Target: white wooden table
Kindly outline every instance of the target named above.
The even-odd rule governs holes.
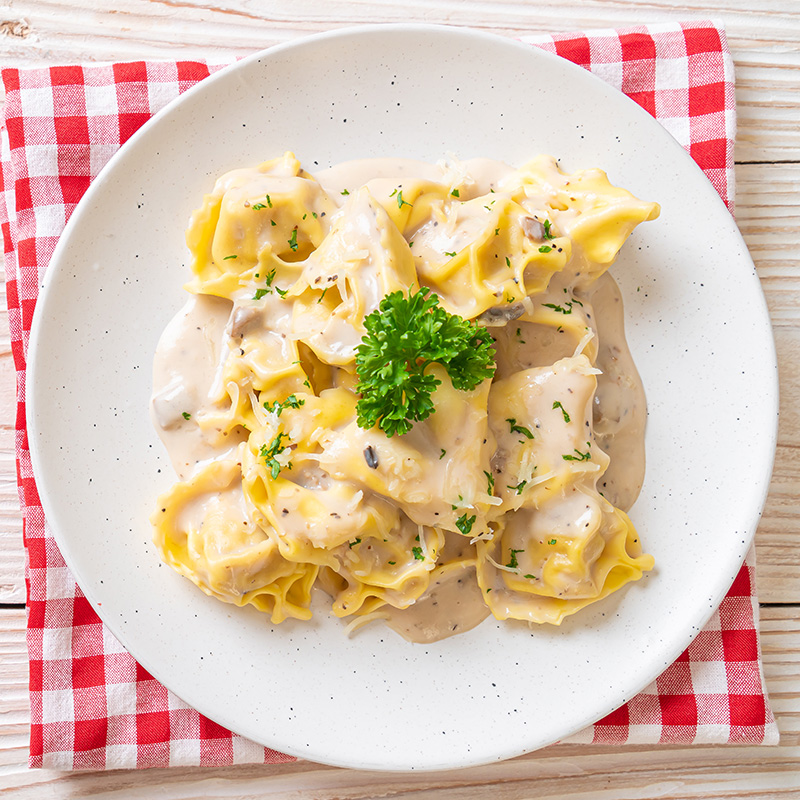
[[[325,800],[376,797],[474,800],[530,798],[800,798],[800,357],[800,0],[648,0],[462,0],[408,0],[403,4],[379,0],[0,0],[0,63],[18,65],[168,57],[239,56],[305,34],[361,23],[411,21],[464,25],[510,36],[541,32],[712,16],[724,22],[735,61],[739,127],[736,152],[737,218],[759,272],[770,309],[779,356],[782,400],[777,456],[770,493],[757,538],[762,645],[768,687],[782,736],[780,747],[608,747],[556,746],[506,763],[448,773],[413,775],[364,773],[321,766],[307,762],[278,766],[157,770],[75,774],[28,770],[28,710],[25,617],[24,558],[14,465],[14,376],[5,311],[0,326],[0,796],[19,798],[216,798],[259,797]]]

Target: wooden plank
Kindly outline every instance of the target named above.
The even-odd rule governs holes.
[[[645,22],[714,17],[724,21],[736,63],[739,110],[738,159],[743,161],[800,160],[800,80],[800,17],[781,0],[755,4],[736,0],[685,3],[676,9],[672,0],[650,0],[646,8],[634,0],[589,4],[583,0],[566,0],[557,4],[523,4],[498,0],[464,0],[456,6],[444,0],[417,0],[399,5],[387,0],[380,2],[293,0],[272,1],[265,10],[242,0],[228,0],[213,5],[202,0],[120,0],[99,13],[91,0],[19,0],[0,18],[0,54],[6,64],[57,63],[171,57],[191,58],[223,54],[237,57],[300,36],[337,27],[375,22],[421,22],[462,25],[511,36],[529,33],[623,26]]]
[[[770,311],[778,356],[781,396],[778,447],[769,495],[757,536],[757,576],[760,601],[765,602],[800,602],[800,540],[797,536],[797,521],[800,517],[800,364],[796,356],[800,349],[800,200],[797,189],[800,184],[800,165],[794,164],[737,165],[737,219],[759,274]]]
[[[126,771],[70,774],[27,770],[27,665],[24,641],[24,612],[0,610],[0,792],[13,789],[15,798],[36,800],[44,796],[149,798],[156,795],[167,800],[244,797],[287,798],[294,800],[353,800],[373,797],[444,800],[506,800],[535,797],[592,800],[665,796],[687,798],[786,798],[799,788],[798,765],[800,761],[800,694],[796,677],[800,672],[800,624],[796,608],[772,607],[762,610],[762,645],[767,685],[782,734],[780,747],[699,746],[607,747],[564,745],[553,747],[508,762],[450,772],[421,774],[371,773],[331,768],[309,762],[276,766],[245,766],[230,768]]]

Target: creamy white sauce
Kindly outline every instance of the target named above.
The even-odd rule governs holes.
[[[221,457],[230,457],[248,432],[239,430],[229,434],[201,429],[197,421],[214,408],[212,396],[228,352],[235,347],[243,326],[263,327],[263,336],[274,336],[276,348],[291,329],[291,317],[276,319],[280,306],[275,296],[266,302],[273,312],[269,327],[260,313],[245,305],[232,313],[231,301],[203,295],[193,296],[163,332],[155,357],[151,417],[179,476],[186,480],[200,464]],[[646,410],[644,391],[625,340],[621,297],[613,279],[607,273],[587,288],[573,287],[599,339],[597,388],[592,408],[596,443],[611,456],[611,464],[597,486],[611,503],[627,511],[641,490],[644,471],[644,433]],[[476,627],[489,613],[475,579],[474,560],[464,557],[435,571],[428,590],[408,609],[382,608],[380,615],[391,628],[412,642],[433,642]],[[475,159],[456,166],[442,167],[404,159],[370,159],[344,163],[314,175],[331,198],[339,198],[365,184],[375,187],[411,177],[453,184],[463,201],[490,192],[512,171],[507,165],[485,159]],[[551,364],[573,355],[576,344],[549,327],[532,322],[510,321],[503,327],[491,329],[497,340],[498,378],[522,370]],[[457,249],[470,222],[467,218],[461,231],[419,230],[419,248],[440,249],[445,239],[449,249]],[[430,458],[431,470],[420,479],[428,482],[452,463]],[[465,538],[448,533],[446,550],[467,547]],[[239,501],[220,505],[220,513],[240,513]],[[435,438],[416,442],[420,450],[437,448]],[[368,443],[369,432],[359,430],[358,447]],[[557,276],[553,291],[561,292],[566,276]],[[425,517],[414,521],[435,525],[436,519]],[[199,518],[202,510],[193,506],[189,511]],[[438,498],[443,509],[449,507],[447,498]],[[344,385],[352,385],[352,379],[345,375]],[[526,342],[523,348],[516,345],[517,340]],[[219,506],[221,499],[208,501]]]

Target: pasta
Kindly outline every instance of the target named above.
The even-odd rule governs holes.
[[[313,177],[288,153],[270,162],[224,174],[193,216],[186,236],[191,256],[190,301],[164,332],[155,361],[152,417],[180,476],[152,514],[155,542],[164,561],[216,599],[265,611],[273,622],[310,619],[314,588],[327,592],[334,616],[352,619],[351,628],[379,618],[413,641],[437,640],[477,625],[486,616],[554,624],[634,580],[653,567],[625,510],[633,503],[642,481],[644,399],[622,335],[620,296],[606,271],[636,226],[659,215],[658,205],[638,200],[595,168],[566,174],[551,157],[541,156],[518,169],[484,159],[429,165],[393,159],[352,162]],[[371,335],[375,354],[401,348],[406,341],[442,342],[435,354],[372,360],[375,375],[418,373],[400,392],[388,377],[379,400],[368,401],[365,377]],[[410,330],[375,327],[396,324],[406,313]]]

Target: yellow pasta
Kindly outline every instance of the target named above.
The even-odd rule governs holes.
[[[658,204],[640,201],[595,168],[567,174],[549,157],[540,156],[517,170],[486,160],[435,165],[390,161],[358,162],[312,177],[290,152],[252,169],[238,169],[221,177],[192,217],[186,239],[192,256],[191,303],[165,332],[156,360],[153,417],[181,478],[160,500],[152,519],[157,548],[165,562],[213,597],[238,605],[252,604],[278,621],[309,618],[314,588],[328,594],[333,615],[368,621],[380,617],[408,637],[411,618],[429,641],[474,626],[483,616],[553,624],[642,576],[652,565],[627,514],[603,495],[618,478],[594,435],[598,390],[603,325],[596,313],[603,274],[638,223],[658,217]],[[431,385],[431,410],[396,435],[364,421],[356,359],[370,322],[392,292],[410,297],[422,288],[434,292],[446,313],[472,322],[492,335],[496,366],[493,376],[461,389],[445,358],[420,366]],[[444,600],[461,590],[470,604]]]

